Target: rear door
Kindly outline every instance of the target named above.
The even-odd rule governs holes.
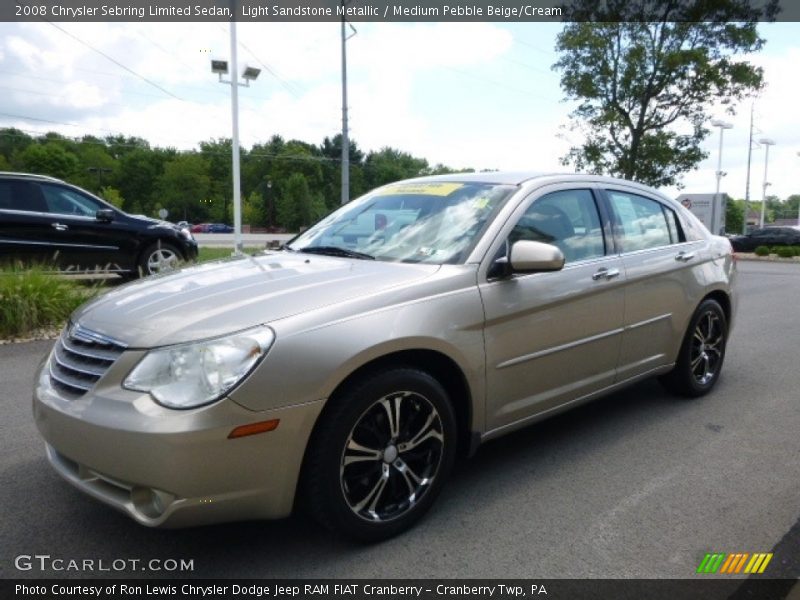
[[[606,189],[605,193],[614,225],[615,240],[626,273],[624,331],[616,380],[621,381],[643,374],[674,361],[690,317],[704,292],[703,264],[707,258],[707,240],[687,241],[675,211],[655,197],[620,187]]]

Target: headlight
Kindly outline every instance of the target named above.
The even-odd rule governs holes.
[[[132,390],[150,393],[155,400],[168,408],[190,408],[206,404],[218,399],[241,381],[253,368],[266,353],[274,341],[274,334],[269,327],[259,326],[233,335],[166,347],[149,351],[124,380],[123,387]]]
[[[183,228],[179,230],[182,237],[187,240],[194,240],[193,236],[191,232],[188,228]]]

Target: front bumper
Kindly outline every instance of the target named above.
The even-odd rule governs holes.
[[[139,353],[127,351],[91,391],[76,399],[66,399],[51,384],[46,368],[39,371],[34,392],[33,411],[37,427],[46,441],[48,459],[58,473],[77,488],[127,514],[143,525],[155,527],[179,527],[238,520],[285,517],[290,513],[306,444],[324,402],[320,401],[262,412],[250,411],[228,398],[199,409],[177,411],[161,407],[147,395],[128,391],[103,381],[115,381],[120,373],[127,372]],[[281,422],[275,431],[234,439],[227,438],[234,427],[279,418]]]
[[[198,257],[199,253],[199,248],[198,243],[194,238],[189,240],[183,240],[183,249],[185,256],[185,260],[190,261],[196,261]]]

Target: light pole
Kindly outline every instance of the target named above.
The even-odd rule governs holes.
[[[349,202],[349,143],[348,120],[347,91],[346,42],[357,33],[353,25],[346,21],[345,12],[345,7],[353,0],[341,0],[342,15],[341,26],[341,54],[342,76],[342,137],[341,141],[342,145],[341,154],[341,204],[343,205]],[[347,36],[346,25],[350,25],[351,33]]]
[[[800,228],[800,200],[798,203],[798,210],[797,227]],[[798,151],[797,154],[798,157],[800,157],[800,151]]]
[[[716,190],[714,202],[712,203],[711,220],[712,227],[716,230],[712,233],[721,234],[717,225],[717,209],[720,204],[720,197],[721,179],[725,174],[722,170],[723,135],[725,129],[732,129],[733,125],[718,119],[711,120],[711,125],[720,129],[719,143],[718,162],[716,174]]]
[[[765,158],[765,163],[761,210],[760,219],[760,228],[764,228],[765,216],[766,196],[767,188],[770,184],[767,179],[768,173],[768,168],[769,150],[770,146],[775,145],[775,141],[769,138],[762,138],[758,142],[766,147]]]
[[[228,74],[228,62],[223,60],[211,60],[211,72],[219,74],[219,82],[229,84],[231,88],[232,142],[232,168],[233,190],[234,224],[234,255],[242,254],[241,213],[240,149],[239,144],[238,109],[238,86],[249,87],[250,81],[254,81],[260,75],[260,69],[246,66],[242,74],[245,84],[239,84],[237,75],[238,69],[236,31],[236,21],[230,21],[231,80],[224,80],[223,75]]]

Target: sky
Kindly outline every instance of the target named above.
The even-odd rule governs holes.
[[[557,74],[550,68],[557,59],[553,46],[561,25],[541,23],[357,23],[355,36],[348,42],[350,136],[365,152],[390,146],[450,167],[505,170],[570,171],[558,161],[577,140],[565,127],[573,104],[564,101]],[[0,23],[0,127],[16,127],[32,134],[54,131],[70,136],[120,134],[143,137],[153,145],[192,149],[201,141],[231,136],[230,86],[220,84],[210,70],[210,58],[230,58],[230,37],[227,23]],[[337,23],[258,23],[237,24],[239,64],[263,69],[260,77],[248,88],[240,88],[240,138],[246,148],[275,134],[318,144],[341,131],[340,29]],[[776,142],[769,155],[768,193],[782,198],[800,191],[800,69],[800,23],[772,23],[759,26],[767,42],[762,51],[746,59],[764,68],[767,87],[755,104],[756,140],[767,136]],[[732,117],[719,107],[713,114],[735,125],[724,137],[722,191],[739,198],[745,196],[750,109],[749,100]],[[683,189],[665,188],[666,194],[715,192],[719,137],[716,131],[703,144],[710,156],[683,179]],[[750,198],[761,199],[764,179],[764,148],[753,149]]]

